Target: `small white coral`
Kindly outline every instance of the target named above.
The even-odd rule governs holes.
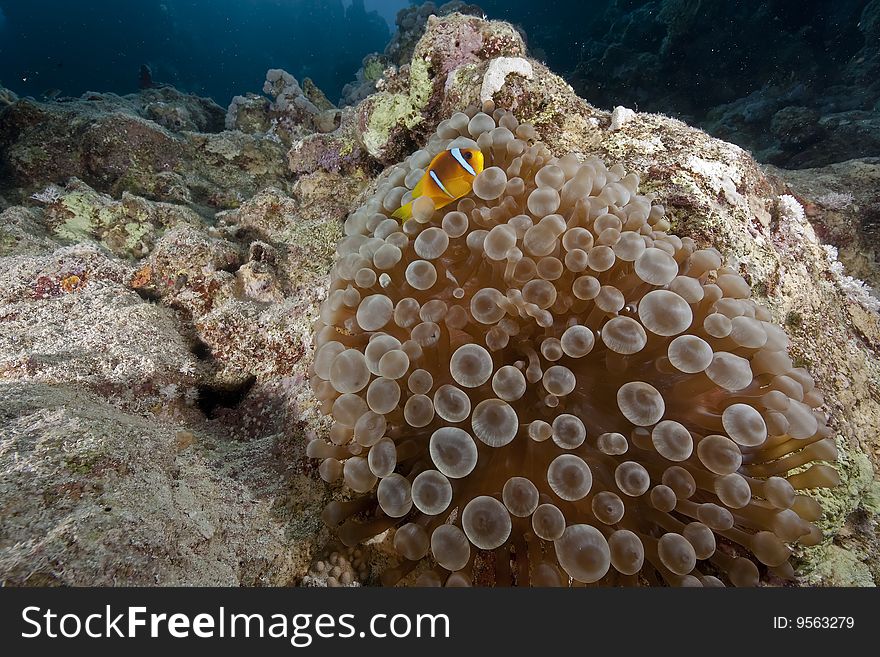
[[[188,406],[194,406],[199,398],[199,393],[198,388],[194,387],[188,387],[184,392],[183,398],[184,402]]]
[[[178,397],[179,393],[179,385],[172,383],[167,385],[160,387],[158,391],[160,395],[163,399],[167,401],[171,401]]]
[[[616,106],[612,112],[611,119],[611,123],[609,127],[610,131],[615,131],[620,130],[622,126],[626,124],[636,116],[636,112],[632,109],[621,106]]]
[[[498,57],[491,61],[484,76],[480,94],[481,101],[489,100],[503,87],[507,76],[512,73],[518,74],[530,80],[533,78],[533,67],[529,61],[520,57]]]
[[[816,202],[820,205],[829,210],[835,210],[840,211],[854,204],[854,197],[852,193],[829,192],[816,198]]]
[[[778,197],[778,209],[780,217],[788,221],[803,224],[806,220],[804,208],[797,200],[794,196],[786,194]]]
[[[803,207],[797,199],[791,195],[786,194],[778,197],[776,206],[778,219],[780,223],[787,224],[791,233],[801,240],[814,244],[819,244],[819,241],[813,229],[811,224],[807,221],[805,212]]]
[[[822,245],[828,261],[830,270],[837,284],[849,299],[861,305],[869,311],[880,312],[880,300],[873,289],[863,281],[846,274],[843,263],[838,258],[838,249],[831,245]]]
[[[30,198],[39,202],[50,205],[55,203],[61,199],[64,193],[64,190],[53,184],[49,184],[43,191],[32,194]]]

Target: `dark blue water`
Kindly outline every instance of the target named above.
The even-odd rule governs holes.
[[[383,51],[394,30],[397,11],[411,4],[408,0],[0,0],[0,83],[21,95],[41,96],[56,90],[62,95],[79,95],[87,91],[136,92],[140,65],[149,64],[155,80],[211,98],[224,105],[235,95],[260,89],[267,68],[284,68],[300,79],[310,76],[334,102],[345,84],[353,80],[365,54]],[[548,13],[543,3],[491,1],[478,3],[490,16],[520,22],[542,53],[568,69],[579,51],[578,35],[607,4],[607,0],[554,3],[557,9]]]
[[[405,1],[321,0],[0,0],[0,82],[20,94],[37,96],[55,88],[65,95],[78,95],[87,90],[126,93],[137,90],[140,65],[149,64],[156,80],[227,103],[233,95],[259,90],[268,68],[283,67],[299,78],[310,77],[334,99],[343,85],[353,78],[365,53],[383,49],[391,36],[395,11],[407,5]]]

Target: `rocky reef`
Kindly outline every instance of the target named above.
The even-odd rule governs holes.
[[[698,3],[680,0],[653,0],[641,3],[614,0],[587,34],[579,62],[569,76],[577,92],[600,106],[626,105],[675,115],[706,128],[713,135],[750,149],[759,160],[790,168],[815,167],[853,158],[876,155],[880,146],[880,103],[878,28],[880,17],[880,1],[854,0],[838,3],[775,1],[761,3],[759,7],[715,1]]]
[[[424,33],[428,19],[432,16],[445,16],[455,12],[479,17],[483,16],[483,10],[475,4],[468,4],[459,0],[451,0],[438,6],[430,1],[408,7],[399,12],[396,19],[397,30],[382,53],[371,53],[364,57],[361,67],[356,74],[356,79],[343,88],[340,104],[344,106],[356,104],[383,86],[387,68],[391,74],[401,66],[409,65],[418,42]]]
[[[107,94],[43,103],[0,92],[0,493],[0,581],[8,585],[130,584],[374,585],[394,550],[387,534],[356,550],[342,549],[320,519],[321,508],[347,494],[323,482],[306,451],[309,441],[326,436],[330,425],[307,384],[313,355],[312,331],[345,218],[383,183],[386,168],[421,147],[444,118],[489,98],[533,126],[550,152],[598,156],[639,174],[642,190],[664,206],[673,233],[719,250],[791,337],[790,356],[814,376],[839,454],[840,487],[812,493],[821,498],[823,540],[815,547],[797,549],[793,559],[797,582],[804,585],[871,585],[880,580],[878,531],[880,442],[880,324],[876,308],[877,161],[865,159],[796,172],[759,165],[747,152],[673,118],[621,108],[598,110],[540,62],[530,58],[521,33],[511,25],[455,12],[426,18],[422,33],[394,49],[396,59],[371,70],[376,90],[338,111],[313,86],[270,71],[264,95],[243,96],[228,113],[210,102],[164,88],[123,97]]]

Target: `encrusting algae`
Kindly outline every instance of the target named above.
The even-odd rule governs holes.
[[[537,139],[535,128],[489,102],[443,121],[425,146],[391,171],[373,197],[347,219],[327,297],[317,323],[312,388],[333,421],[328,441],[314,439],[307,447],[326,482],[342,481],[356,496],[329,504],[322,517],[350,547],[392,528],[399,564],[383,573],[383,583],[394,584],[421,566],[409,581],[421,585],[505,584],[548,586],[595,583],[605,585],[752,586],[769,575],[792,578],[791,546],[818,544],[821,507],[805,490],[837,485],[836,448],[811,377],[785,354],[789,339],[735,271],[723,265],[719,252],[669,234],[663,208],[637,192],[639,177],[595,158],[555,157]],[[416,191],[434,164],[457,150],[482,153],[486,165],[460,200]],[[420,200],[409,222],[396,219],[412,197]]]

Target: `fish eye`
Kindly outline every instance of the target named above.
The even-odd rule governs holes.
[[[467,160],[468,158],[468,160],[472,158],[472,153],[468,152],[467,151],[464,155]]]

